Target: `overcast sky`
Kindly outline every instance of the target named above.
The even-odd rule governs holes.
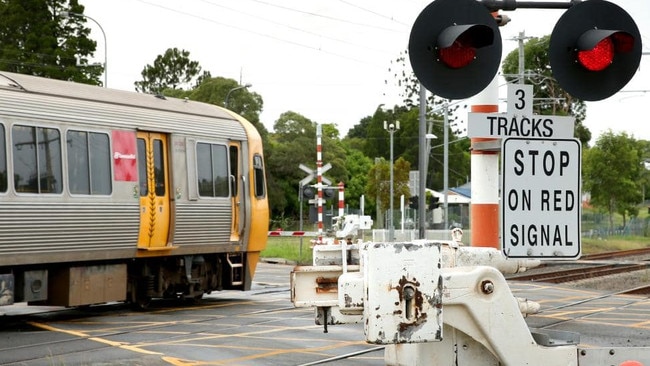
[[[291,109],[318,123],[336,123],[343,137],[363,117],[373,114],[380,103],[391,107],[400,101],[393,75],[395,70],[402,71],[395,61],[407,47],[412,23],[429,1],[413,0],[168,0],[79,0],[86,7],[85,14],[101,24],[107,38],[107,74],[109,87],[134,91],[134,81],[141,80],[140,71],[168,49],[175,47],[189,51],[190,57],[215,76],[222,76],[252,84],[251,90],[260,94],[265,102],[261,120],[270,130],[281,113]],[[605,101],[588,103],[586,126],[591,130],[595,137],[610,128],[615,132],[625,131],[640,139],[650,140],[650,120],[643,106],[650,105],[650,90],[650,55],[642,57],[641,67],[632,81],[619,93]],[[517,47],[516,36],[523,30],[527,36],[539,37],[549,34],[563,10],[542,10],[523,9],[505,13],[513,20],[500,29],[503,41],[504,56]],[[641,31],[644,52],[650,52],[650,0],[613,0],[631,14]],[[100,29],[90,19],[86,24],[94,31],[90,34],[97,42],[96,62],[104,62],[104,40]],[[500,87],[500,94],[505,97],[506,85]]]

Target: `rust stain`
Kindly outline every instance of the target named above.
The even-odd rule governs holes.
[[[317,284],[316,291],[318,293],[338,293],[338,277],[319,277],[315,279]]]
[[[422,326],[427,320],[427,314],[422,311],[424,302],[424,297],[422,293],[419,289],[420,283],[415,278],[411,280],[408,279],[404,276],[402,276],[396,289],[398,291],[400,302],[404,301],[403,295],[404,293],[404,289],[408,286],[414,290],[413,298],[414,304],[414,312],[413,317],[414,321],[410,322],[403,322],[399,324],[399,332],[410,334],[416,329]],[[399,311],[400,315],[401,311]]]

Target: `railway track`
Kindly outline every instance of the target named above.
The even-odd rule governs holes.
[[[529,281],[533,281],[555,283],[562,283],[575,281],[611,275],[631,272],[648,268],[649,264],[607,264],[588,266],[581,266],[577,268],[573,268],[536,273],[526,273],[521,275],[511,276],[507,278],[510,280]]]
[[[650,248],[636,249],[585,255],[577,262],[548,262],[539,267],[522,274],[508,276],[508,280],[556,283],[567,283],[585,280],[599,281],[600,277],[610,276],[639,277],[639,280],[616,288],[616,284],[609,290],[615,290],[627,294],[650,294],[650,285],[643,284],[640,276],[635,276],[634,272],[648,269],[650,265]],[[604,283],[609,282],[612,277],[608,277],[608,281],[600,281]],[[621,287],[630,289],[621,291]]]
[[[650,285],[645,285],[626,290],[621,294],[632,295],[650,295]]]
[[[642,248],[638,249],[634,249],[610,252],[596,253],[587,255],[583,255],[580,260],[583,261],[604,260],[611,259],[615,259],[627,257],[637,257],[650,256],[650,248]]]

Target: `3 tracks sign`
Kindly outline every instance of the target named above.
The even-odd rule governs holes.
[[[532,85],[510,84],[508,88],[508,113],[469,113],[468,136],[473,137],[488,137],[501,138],[501,238],[503,253],[510,258],[532,258],[562,260],[579,259],[581,251],[581,145],[579,140],[573,138],[574,119],[570,117],[533,115],[532,111],[533,99]]]

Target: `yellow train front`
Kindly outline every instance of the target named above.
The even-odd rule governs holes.
[[[240,116],[216,106],[192,101],[121,91],[0,71],[0,306],[18,302],[65,306],[78,306],[115,301],[129,301],[144,307],[154,298],[199,298],[205,293],[225,289],[249,290],[260,253],[266,246],[269,216],[261,137],[255,128]]]

